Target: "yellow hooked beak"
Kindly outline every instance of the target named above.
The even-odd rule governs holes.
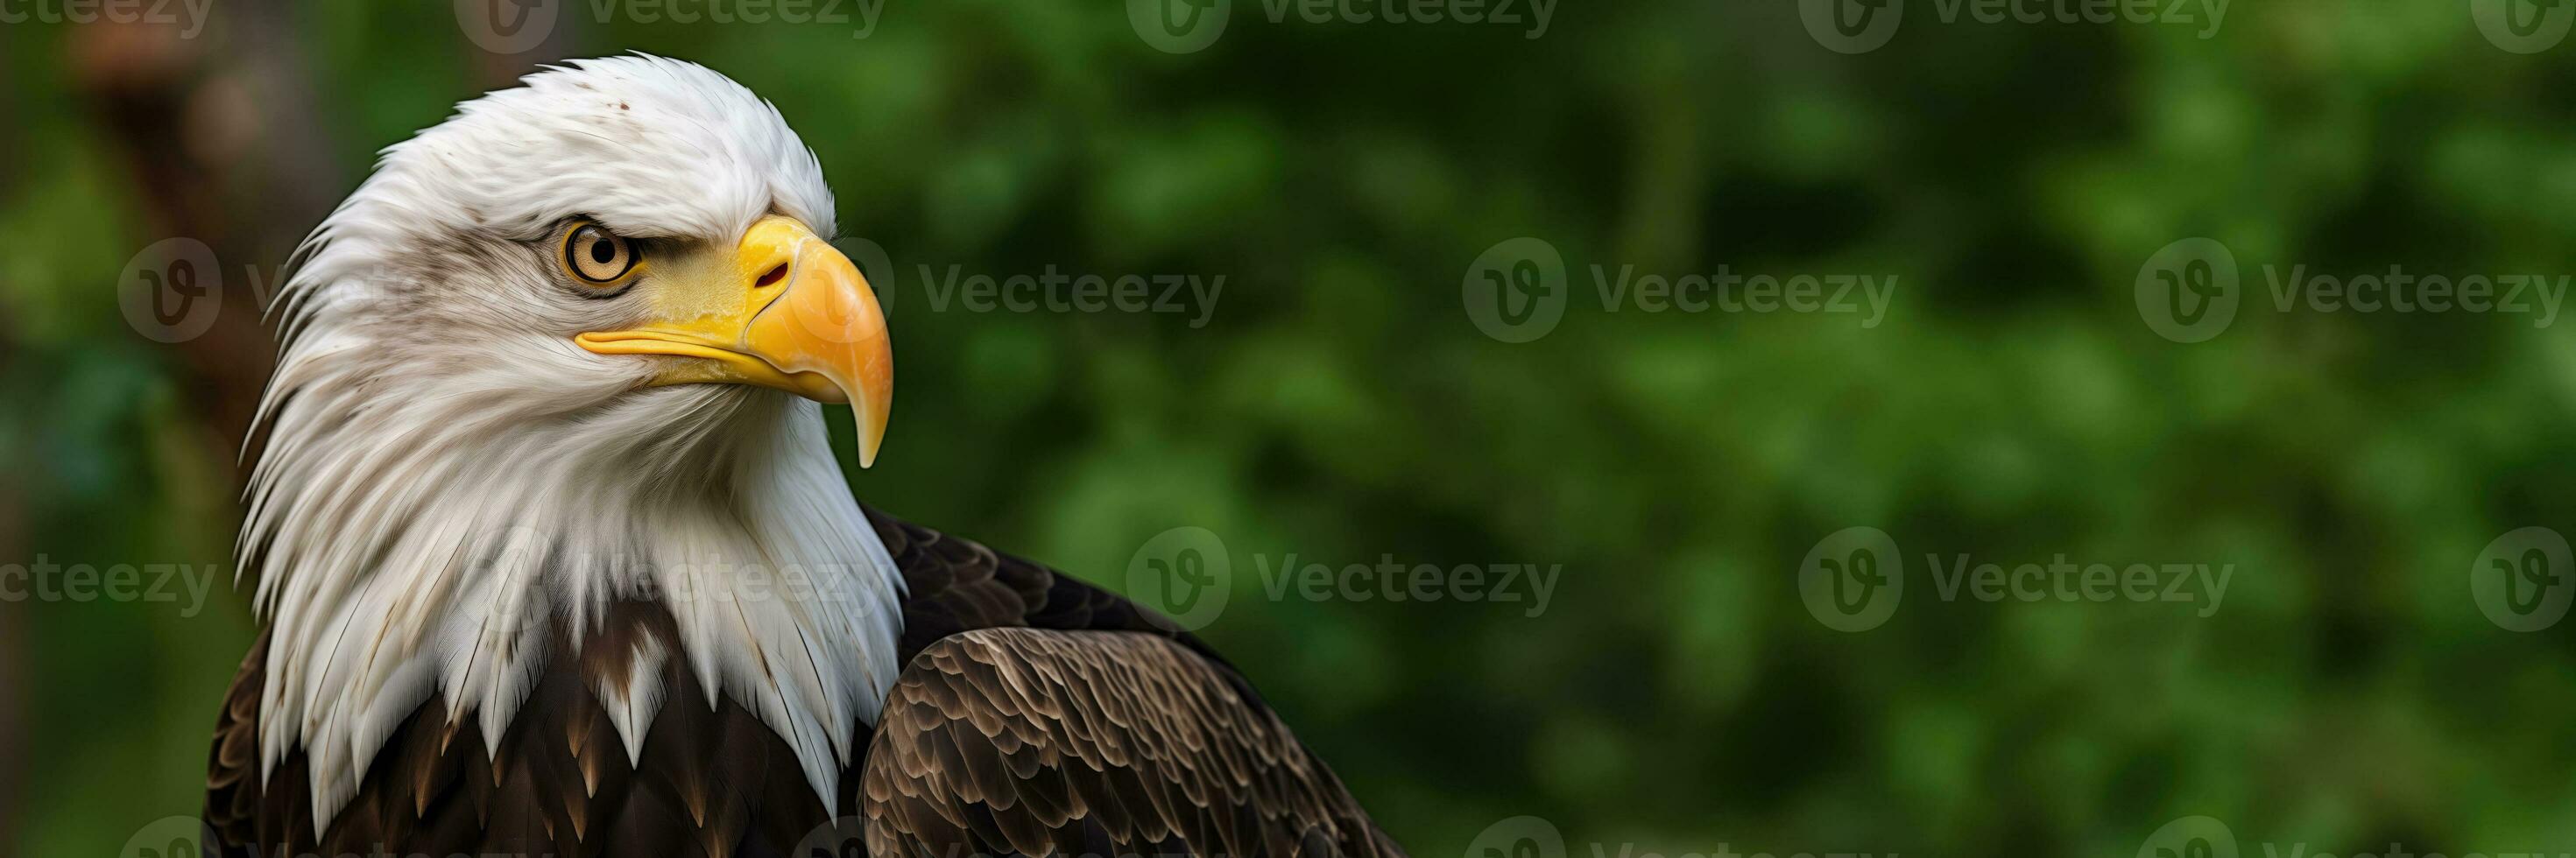
[[[579,346],[598,354],[674,356],[693,360],[667,361],[648,386],[705,383],[751,384],[785,390],[823,403],[850,403],[855,416],[861,467],[873,465],[889,418],[891,395],[891,347],[885,320],[876,297],[854,263],[798,221],[773,214],[752,225],[734,249],[655,263],[653,290],[644,296],[653,308],[653,320],[630,330],[584,333],[575,337]]]

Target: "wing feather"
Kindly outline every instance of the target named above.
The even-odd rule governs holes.
[[[704,695],[699,654],[679,650],[679,606],[619,601],[597,620],[557,632],[590,636],[581,647],[559,640],[497,747],[470,738],[479,718],[435,693],[393,730],[348,804],[317,839],[305,784],[316,759],[292,747],[263,774],[262,696],[271,644],[265,633],[250,651],[220,712],[209,763],[206,816],[221,856],[361,850],[377,842],[435,854],[526,851],[572,856],[777,854],[785,843],[832,845],[861,838],[879,858],[1029,855],[1401,856],[1328,769],[1296,741],[1243,678],[1202,641],[1121,597],[1049,568],[868,510],[870,522],[905,580],[904,625],[894,645],[904,670],[877,726],[861,730],[829,803],[814,795],[789,743],[822,737],[782,737],[748,704]],[[636,694],[662,703],[648,727],[631,716]],[[826,816],[857,812],[856,824]]]
[[[981,855],[1091,855],[1187,854],[1253,858],[1296,855],[1401,856],[1329,770],[1304,749],[1275,715],[1235,691],[1227,669],[1168,636],[1149,633],[998,628],[959,633],[937,641],[912,659],[889,698],[872,753],[860,774],[869,854],[900,855],[954,848]]]

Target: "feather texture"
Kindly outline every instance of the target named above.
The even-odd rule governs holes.
[[[253,473],[241,549],[269,635],[258,749],[263,772],[274,773],[299,748],[316,829],[355,793],[401,722],[433,698],[449,720],[471,719],[485,752],[494,754],[560,647],[578,656],[586,635],[552,635],[555,620],[594,629],[608,604],[645,597],[669,606],[689,680],[702,700],[734,699],[792,741],[801,772],[826,795],[855,747],[854,718],[873,714],[898,664],[883,648],[821,647],[817,641],[885,640],[896,634],[894,578],[837,473],[818,405],[772,391],[723,385],[637,390],[648,365],[578,349],[573,334],[617,327],[616,306],[552,287],[549,256],[533,242],[566,217],[589,217],[631,236],[728,243],[759,216],[783,211],[829,233],[833,202],[812,156],[770,106],[731,81],[697,66],[647,56],[578,62],[461,106],[456,117],[387,150],[375,173],[308,239],[276,310],[285,336],[279,367],[259,412],[265,445]],[[631,747],[640,745],[671,690],[656,670],[625,678],[613,727]]]
[[[381,842],[424,854],[503,853],[593,856],[865,854],[930,858],[983,855],[1401,856],[1325,764],[1297,742],[1246,681],[1200,640],[1120,597],[1040,565],[870,511],[870,530],[906,583],[905,630],[891,648],[906,664],[881,717],[859,718],[854,761],[836,773],[840,788],[826,803],[801,774],[791,742],[738,701],[706,697],[681,660],[637,657],[654,649],[685,646],[671,612],[655,602],[617,601],[602,611],[580,658],[553,657],[495,752],[455,737],[464,726],[433,698],[402,721],[329,829],[306,828],[308,794],[292,787],[310,760],[297,748],[265,779],[252,757],[268,638],[246,659],[220,718],[211,757],[206,816],[224,856],[353,852]],[[657,670],[670,698],[636,751],[617,744],[615,679]]]
[[[1041,566],[864,510],[843,484],[817,404],[766,388],[711,384],[646,387],[651,361],[584,351],[572,337],[632,323],[634,307],[555,286],[545,236],[571,218],[602,223],[624,236],[683,244],[728,243],[772,212],[830,234],[833,202],[812,156],[769,105],[720,75],[686,63],[640,56],[579,62],[461,106],[455,117],[387,150],[375,173],[296,251],[297,268],[274,307],[284,351],[258,415],[263,436],[239,547],[265,628],[225,700],[210,753],[206,815],[218,855],[325,854],[775,855],[868,844],[888,855],[959,843],[1033,855],[1150,847],[1208,855],[1397,854],[1327,769],[1296,743],[1244,679],[1199,640],[1123,599]]]

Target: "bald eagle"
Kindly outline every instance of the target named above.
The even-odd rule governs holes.
[[[850,260],[833,248],[834,202],[817,160],[771,105],[713,70],[638,54],[569,63],[461,105],[451,118],[385,150],[373,174],[310,235],[276,304],[281,356],[264,401],[240,549],[262,625],[218,716],[205,809],[210,854],[843,855],[966,858],[977,855],[1401,855],[1335,778],[1209,645],[1148,610],[1056,570],[889,517],[854,500],[837,467],[820,408],[846,402],[856,415],[860,463],[874,460],[889,416],[892,350],[877,299]]]

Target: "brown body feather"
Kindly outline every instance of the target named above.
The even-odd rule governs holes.
[[[652,602],[620,602],[574,656],[554,660],[490,756],[470,715],[451,723],[443,700],[431,698],[383,744],[353,800],[314,837],[305,754],[296,749],[263,782],[257,741],[267,637],[255,644],[225,701],[211,753],[206,821],[214,835],[208,855],[506,854],[532,856],[850,856],[863,836],[867,853],[885,858],[968,858],[978,855],[1400,856],[1326,766],[1303,748],[1239,675],[1196,638],[1131,602],[1064,574],[871,511],[868,515],[908,585],[898,657],[906,664],[879,725],[861,727],[862,747],[830,803],[815,796],[785,740],[732,700],[709,701],[678,656],[659,663],[665,699],[634,765],[592,688],[629,680],[636,645],[649,639],[676,655],[680,640],[668,613]]]

